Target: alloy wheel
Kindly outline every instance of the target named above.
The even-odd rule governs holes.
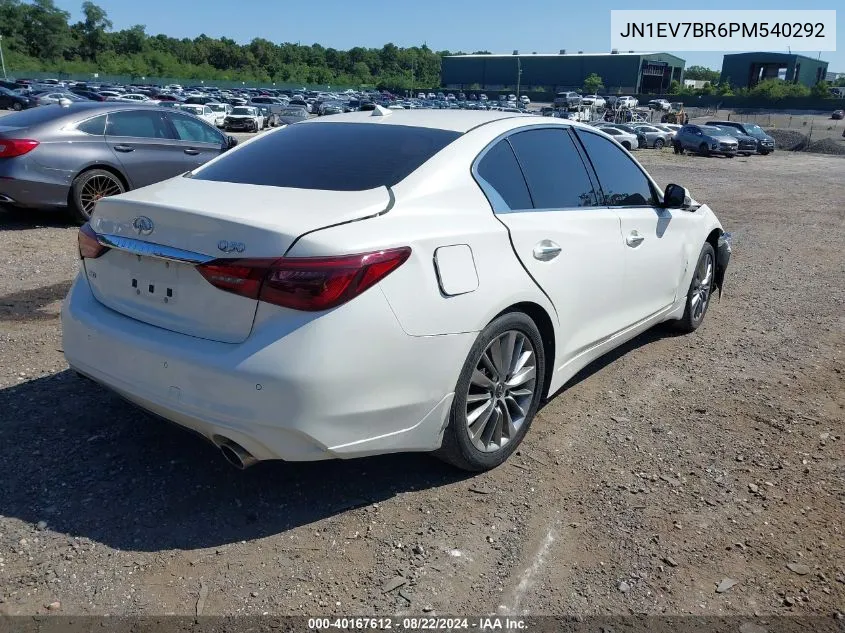
[[[466,422],[472,444],[482,452],[494,452],[504,447],[511,439],[515,438],[525,421],[536,387],[536,354],[530,339],[524,334],[516,330],[508,330],[491,341],[482,353],[472,374],[466,400]]]
[[[709,301],[713,276],[713,257],[708,251],[700,260],[695,272],[690,302],[691,314],[694,321],[700,320],[703,316]]]
[[[123,193],[123,188],[119,182],[114,178],[101,174],[93,176],[84,183],[80,193],[80,199],[81,205],[86,214],[90,215],[93,211],[96,204],[102,198]]]

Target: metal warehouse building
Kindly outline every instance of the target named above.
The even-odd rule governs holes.
[[[828,62],[796,54],[775,53],[769,52],[757,52],[753,53],[724,54],[720,82],[727,82],[736,87],[752,87],[762,80],[774,78],[781,78],[794,83],[802,83],[810,88],[826,78]]]
[[[448,56],[443,58],[441,69],[441,85],[448,89],[514,90],[518,82],[523,92],[541,89],[553,91],[575,90],[582,88],[585,78],[594,72],[602,78],[606,91],[629,93],[662,93],[667,91],[672,80],[681,82],[685,61],[669,53],[626,53],[616,52],[591,54],[562,52],[558,54],[520,54],[516,51],[512,54],[480,54]]]

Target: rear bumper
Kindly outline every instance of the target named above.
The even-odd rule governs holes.
[[[0,159],[0,203],[22,208],[66,207],[74,173],[61,170],[48,169],[25,156],[11,159]]]
[[[92,295],[86,278],[79,276],[62,309],[63,345],[67,362],[74,369],[151,412],[196,431],[218,444],[225,437],[242,445],[257,458],[299,461],[354,457],[399,451],[431,451],[440,446],[459,372],[476,334],[416,337],[404,334],[378,286],[335,311],[319,314],[291,313],[261,303],[252,334],[243,344],[227,344],[197,338],[154,327],[122,315],[100,304]]]

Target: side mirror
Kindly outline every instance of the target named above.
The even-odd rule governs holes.
[[[684,209],[689,208],[692,204],[692,200],[687,189],[677,184],[670,184],[665,188],[663,207],[670,209]]]
[[[226,137],[225,148],[226,150],[230,149],[234,147],[238,144],[238,139],[233,136],[230,135]]]

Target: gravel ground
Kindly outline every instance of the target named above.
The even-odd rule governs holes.
[[[490,473],[469,477],[420,454],[313,464],[264,463],[242,473],[228,466],[214,448],[182,430],[144,415],[110,393],[69,373],[62,357],[58,311],[77,265],[74,253],[75,229],[46,214],[0,214],[0,496],[0,614],[86,614],[410,614],[432,613],[830,615],[845,610],[845,423],[845,257],[845,182],[839,157],[781,153],[728,160],[641,150],[637,155],[662,185],[679,182],[713,207],[736,239],[725,291],[695,335],[675,336],[663,329],[649,331],[586,370],[542,409],[521,449],[509,463]]]

